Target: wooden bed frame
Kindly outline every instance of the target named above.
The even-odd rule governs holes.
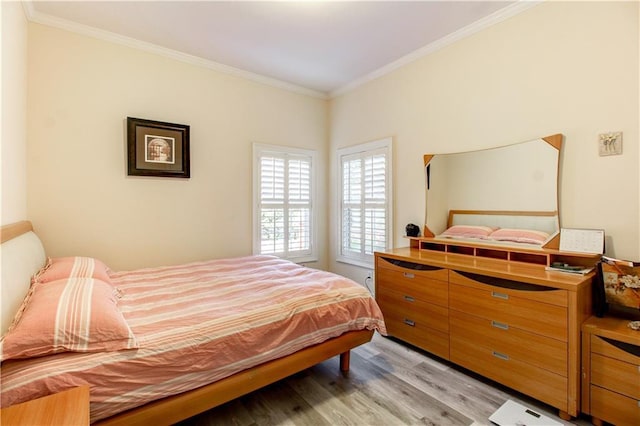
[[[285,378],[335,356],[340,354],[340,370],[345,374],[349,371],[349,350],[371,340],[374,331],[363,330],[350,332],[324,342],[289,355],[243,371],[221,380],[197,389],[149,403],[140,407],[122,413],[95,423],[99,425],[131,425],[172,424],[198,414]]]
[[[289,355],[248,369],[208,385],[189,391],[148,403],[97,422],[98,425],[129,425],[172,424],[203,412],[285,378],[335,356],[340,354],[340,369],[343,374],[348,374],[350,359],[350,350],[371,340],[374,331],[361,330],[347,333],[314,346],[309,347]],[[33,230],[32,224],[26,220],[1,227],[0,236],[3,243]]]

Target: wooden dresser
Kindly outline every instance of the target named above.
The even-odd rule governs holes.
[[[630,320],[609,316],[601,318],[591,317],[583,326],[582,372],[583,376],[582,389],[583,411],[592,415],[593,424],[600,425],[605,421],[620,426],[640,425],[640,331],[634,331],[627,326]]]
[[[580,413],[580,333],[582,324],[592,313],[591,283],[595,273],[585,275],[546,271],[545,266],[557,260],[567,261],[566,255],[555,251],[539,251],[533,254],[523,253],[492,254],[486,252],[456,253],[412,247],[375,253],[376,299],[381,307],[389,334],[393,336],[546,403],[558,409],[561,417],[567,419]],[[589,255],[573,260],[581,264],[595,263],[597,256]]]

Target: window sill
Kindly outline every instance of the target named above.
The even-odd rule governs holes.
[[[339,257],[335,260],[338,262],[343,263],[362,268],[368,269],[372,269],[374,268],[374,264],[373,259],[369,262],[361,260],[354,259],[343,257]]]
[[[310,263],[318,262],[318,258],[315,256],[308,256],[304,257],[282,257],[282,259],[288,260],[292,262],[297,264]]]

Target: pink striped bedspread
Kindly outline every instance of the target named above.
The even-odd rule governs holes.
[[[123,293],[118,305],[139,342],[140,349],[87,354],[67,353],[3,363],[1,373],[2,407],[85,384],[90,384],[92,422],[158,399],[187,391],[216,381],[248,368],[289,354],[353,330],[368,329],[386,333],[383,317],[377,305],[365,288],[341,276],[300,266],[271,256],[250,256],[240,258],[224,259],[173,266],[112,273],[112,283]]]

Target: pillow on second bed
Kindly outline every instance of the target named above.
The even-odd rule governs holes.
[[[441,237],[456,238],[464,238],[487,239],[491,233],[498,228],[494,228],[485,226],[465,225],[455,225],[450,227],[441,234],[440,235]]]
[[[20,317],[10,328],[0,342],[0,360],[35,357],[62,352],[88,352],[113,351],[138,348],[137,341],[117,305],[117,300],[113,286],[101,280],[90,278],[71,278],[45,283],[34,283],[23,304]]]
[[[520,229],[501,228],[490,234],[489,239],[497,241],[506,241],[542,245],[549,238],[549,234],[543,231]]]
[[[76,257],[49,258],[46,265],[32,278],[32,282],[38,282],[43,283],[73,277],[95,278],[110,283],[110,278],[108,272],[108,268],[104,263],[97,259],[89,257],[76,256]]]

